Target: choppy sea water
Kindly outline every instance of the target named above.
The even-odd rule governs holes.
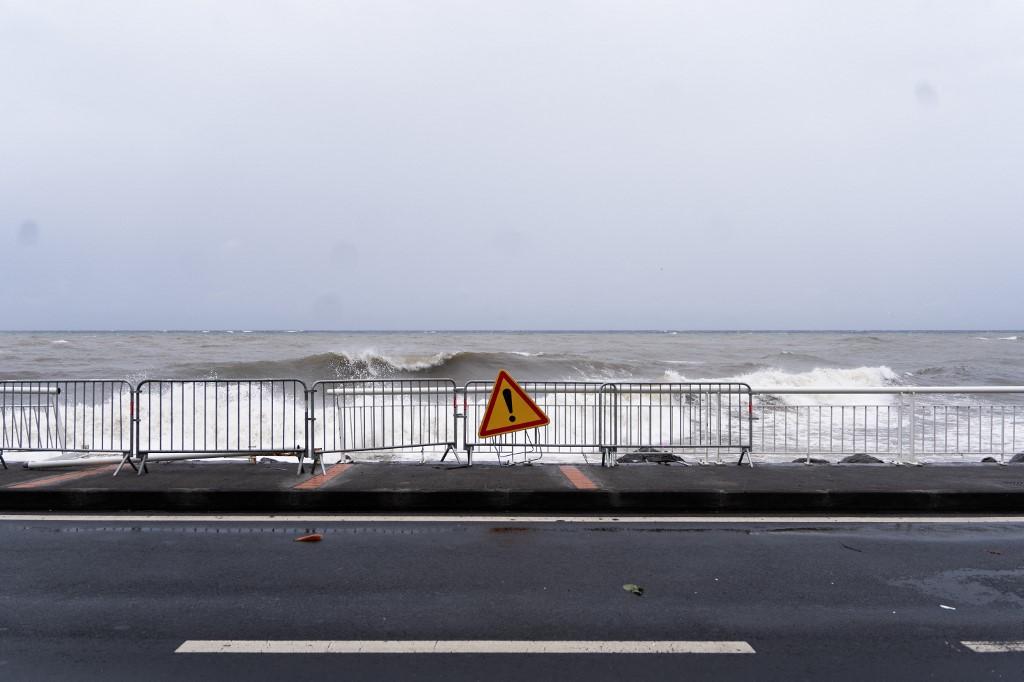
[[[544,333],[446,332],[352,333],[291,331],[203,330],[192,332],[0,332],[0,380],[126,379],[134,384],[146,379],[243,379],[296,378],[310,385],[317,380],[449,378],[459,383],[491,379],[504,368],[521,381],[741,381],[757,389],[830,386],[834,388],[981,385],[1024,385],[1024,332],[1004,331],[956,332],[629,332]],[[1001,458],[1024,448],[1024,395],[971,396],[951,394],[923,396],[909,412],[891,396],[829,395],[758,396],[752,428],[756,452],[766,461],[792,461],[794,454],[826,453],[833,461],[850,452],[874,452],[889,462],[912,443],[917,455],[939,460],[997,453]],[[182,411],[223,419],[256,399],[260,385],[235,387],[234,393],[215,393],[209,405],[197,409],[194,396],[162,396],[163,402],[178,400],[178,422],[162,414],[163,432],[147,436],[166,447],[169,433],[187,437]],[[101,396],[99,414],[64,403],[74,422],[65,430],[100,431],[100,441],[125,437],[128,421],[121,396],[114,413],[114,398]],[[301,430],[302,409],[292,397],[280,415],[273,409],[256,417],[256,424],[235,425],[235,438],[244,427],[244,448],[258,448],[266,433]],[[669,397],[645,414],[647,421],[658,420],[653,446],[669,444],[701,427],[688,423],[682,430],[683,402]],[[378,424],[369,432],[344,434],[343,415],[335,411],[321,417],[339,431],[334,436],[375,451],[387,428],[410,432],[435,428],[422,422]],[[51,419],[45,411],[17,408],[7,401],[1,407],[5,442],[22,437],[32,421]],[[368,455],[370,459],[417,459],[416,450]],[[374,414],[369,397],[356,405],[350,416]],[[563,426],[569,415],[585,415],[580,404],[564,405]],[[217,426],[203,427],[202,437],[217,441]],[[676,418],[675,432],[662,422]],[[596,425],[579,423],[580,428],[594,430]]]
[[[492,378],[501,367],[523,380],[599,380],[686,381],[706,379],[745,381],[756,387],[815,385],[856,386],[907,385],[1024,384],[1024,331],[926,332],[591,332],[579,333],[429,332],[361,333],[285,331],[212,330],[187,332],[0,332],[0,379],[59,379],[236,378],[293,377],[301,380],[440,377],[463,381]]]

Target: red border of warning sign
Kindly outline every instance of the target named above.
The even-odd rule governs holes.
[[[478,429],[478,437],[486,438],[550,424],[550,420],[531,397],[525,392],[506,370],[502,369],[497,375],[485,412]],[[509,388],[516,392],[540,418],[533,421],[521,423],[495,429],[484,431],[484,425],[488,423],[496,404],[499,390],[503,383],[507,383]]]

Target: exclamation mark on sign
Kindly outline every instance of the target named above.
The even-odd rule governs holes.
[[[508,422],[512,423],[516,421],[516,417],[513,413],[512,406],[512,392],[510,388],[506,388],[502,390],[502,395],[507,407],[509,414]]]

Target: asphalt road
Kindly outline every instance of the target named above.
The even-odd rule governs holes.
[[[1024,523],[833,523],[809,518],[768,523],[464,522],[103,520],[97,521],[1,520],[0,530],[0,679],[225,679],[274,680],[329,677],[333,679],[560,680],[717,678],[722,679],[1022,679],[1024,653],[975,653],[960,642],[1024,640]],[[754,654],[343,653],[271,654],[174,653],[185,641],[395,640],[626,641],[747,642]],[[323,533],[322,543],[296,543],[293,538],[307,532]],[[644,588],[642,597],[622,589],[629,582]]]

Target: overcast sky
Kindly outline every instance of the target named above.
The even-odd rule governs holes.
[[[184,2],[0,0],[0,329],[211,328],[404,329],[812,328],[1016,328],[1024,322],[1024,3],[1014,0],[944,2],[636,1]]]

